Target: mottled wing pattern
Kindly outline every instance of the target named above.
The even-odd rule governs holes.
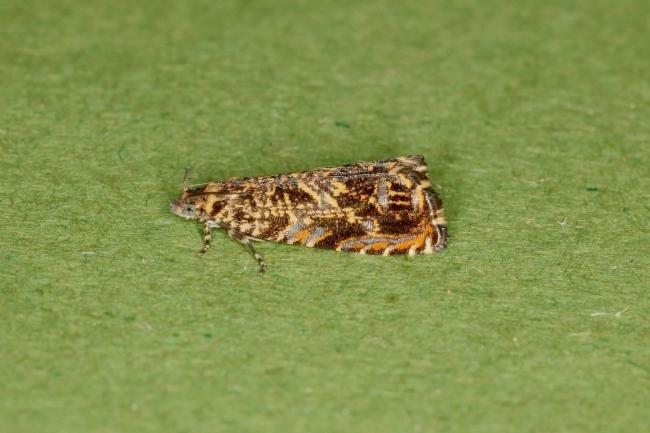
[[[397,158],[274,176],[253,178],[236,178],[207,184],[202,192],[205,196],[204,210],[216,226],[223,227],[250,238],[365,254],[430,254],[445,247],[447,236],[442,204],[429,182],[426,164],[422,156],[406,156]]]

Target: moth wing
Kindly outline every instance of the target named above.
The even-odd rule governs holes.
[[[221,225],[251,238],[270,241],[365,254],[406,254],[431,253],[446,246],[446,235],[442,205],[428,181],[426,164],[422,156],[415,155],[380,161],[362,162],[339,167],[330,167],[291,174],[247,179],[232,179],[206,186],[206,192],[212,189],[215,193],[209,196],[206,209],[210,217]]]

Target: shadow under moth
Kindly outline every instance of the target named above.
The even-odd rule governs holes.
[[[431,254],[446,247],[447,234],[442,203],[427,177],[427,166],[422,156],[415,155],[377,161],[362,162],[336,167],[326,167],[308,171],[253,178],[233,178],[190,186],[186,169],[181,197],[171,204],[171,211],[181,217],[198,220],[203,223],[204,232],[203,247],[197,254],[202,255],[209,251],[212,228],[224,228],[233,240],[244,245],[258,261],[260,272],[266,271],[267,265],[250,240],[269,241],[363,254],[388,255],[404,255]]]

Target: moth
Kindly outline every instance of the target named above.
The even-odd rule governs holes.
[[[203,248],[196,254],[203,255],[210,249],[211,229],[224,228],[233,240],[245,246],[258,262],[260,272],[265,272],[267,264],[251,243],[252,240],[278,242],[361,254],[390,255],[430,254],[445,248],[447,243],[447,232],[442,202],[432,187],[427,175],[427,166],[422,155],[413,155],[384,160],[357,163],[336,167],[327,167],[301,172],[254,178],[231,178],[193,186],[189,185],[189,170],[185,172],[182,194],[179,199],[171,203],[171,212],[185,218],[203,222]]]

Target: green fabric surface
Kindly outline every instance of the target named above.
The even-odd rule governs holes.
[[[287,1],[6,1],[0,7],[0,432],[446,432],[650,432],[650,227],[650,38],[648,1]],[[234,176],[259,176],[408,154],[424,154],[432,182],[444,201],[450,236],[449,248],[437,255],[408,258],[364,256],[268,243],[256,244],[270,266],[266,275],[258,276],[255,259],[221,232],[214,232],[212,250],[200,260],[201,228],[169,213],[169,203],[180,194],[184,167],[192,167],[194,183]]]

